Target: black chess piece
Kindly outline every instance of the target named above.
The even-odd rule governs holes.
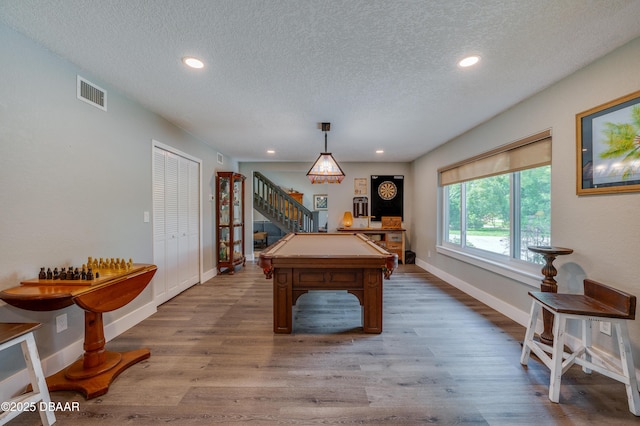
[[[86,279],[88,280],[92,280],[94,279],[94,275],[93,272],[92,267],[89,267],[87,272],[87,276]]]
[[[80,278],[80,273],[78,268],[76,267],[74,271],[73,277],[75,277],[72,279],[76,280],[79,280]]]
[[[46,279],[46,274],[45,269],[46,268],[42,267],[40,269],[39,275],[39,279]]]
[[[64,268],[61,268],[60,277],[61,280],[65,280],[67,279],[67,275],[66,268],[62,267]]]
[[[48,268],[46,274],[46,278],[49,279],[53,279],[53,274],[50,268]]]
[[[59,279],[59,272],[57,266],[55,269],[54,267],[53,275],[53,279],[55,280]]]

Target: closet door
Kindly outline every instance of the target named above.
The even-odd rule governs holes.
[[[199,197],[200,190],[199,185],[199,164],[181,157],[178,168],[179,205],[178,213],[178,236],[179,278],[181,291],[195,284],[199,281],[199,213],[200,208]]]
[[[167,300],[171,299],[180,292],[179,285],[179,243],[178,239],[179,231],[179,198],[178,175],[178,157],[174,154],[167,152],[165,166],[165,227],[166,237],[165,242],[166,246],[165,257],[165,274],[166,282]]]
[[[199,281],[200,262],[200,164],[176,154],[154,146],[153,151],[153,202],[154,262],[159,268],[153,281],[154,291],[154,299],[157,305],[165,302]]]
[[[154,298],[157,306],[167,300],[166,293],[166,280],[165,273],[166,267],[165,263],[166,251],[165,200],[166,151],[154,147],[153,152],[153,249],[154,263],[158,267],[152,282]]]

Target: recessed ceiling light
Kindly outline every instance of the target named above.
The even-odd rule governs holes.
[[[275,154],[275,150],[267,150],[267,153],[270,154]]]
[[[458,63],[459,66],[464,68],[465,67],[469,67],[474,65],[478,63],[480,59],[480,57],[475,55],[474,56],[470,56],[463,59]]]
[[[377,155],[378,154],[380,154],[384,153],[384,150],[380,149],[378,150],[376,150]]]
[[[194,57],[182,57],[182,62],[189,67],[196,69],[200,69],[204,67],[204,63],[200,60]]]

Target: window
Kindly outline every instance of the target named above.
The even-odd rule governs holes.
[[[543,259],[526,248],[531,245],[551,245],[550,218],[551,137],[549,130],[487,153],[439,170],[440,183],[443,202],[442,221],[442,244],[478,256],[500,261],[514,260],[544,264]]]

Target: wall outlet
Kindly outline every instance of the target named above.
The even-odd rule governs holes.
[[[63,314],[56,317],[56,327],[57,333],[59,333],[67,329],[68,326],[67,321],[67,314]]]
[[[609,336],[611,336],[611,322],[601,321],[600,323],[599,321],[600,327],[600,332]]]

